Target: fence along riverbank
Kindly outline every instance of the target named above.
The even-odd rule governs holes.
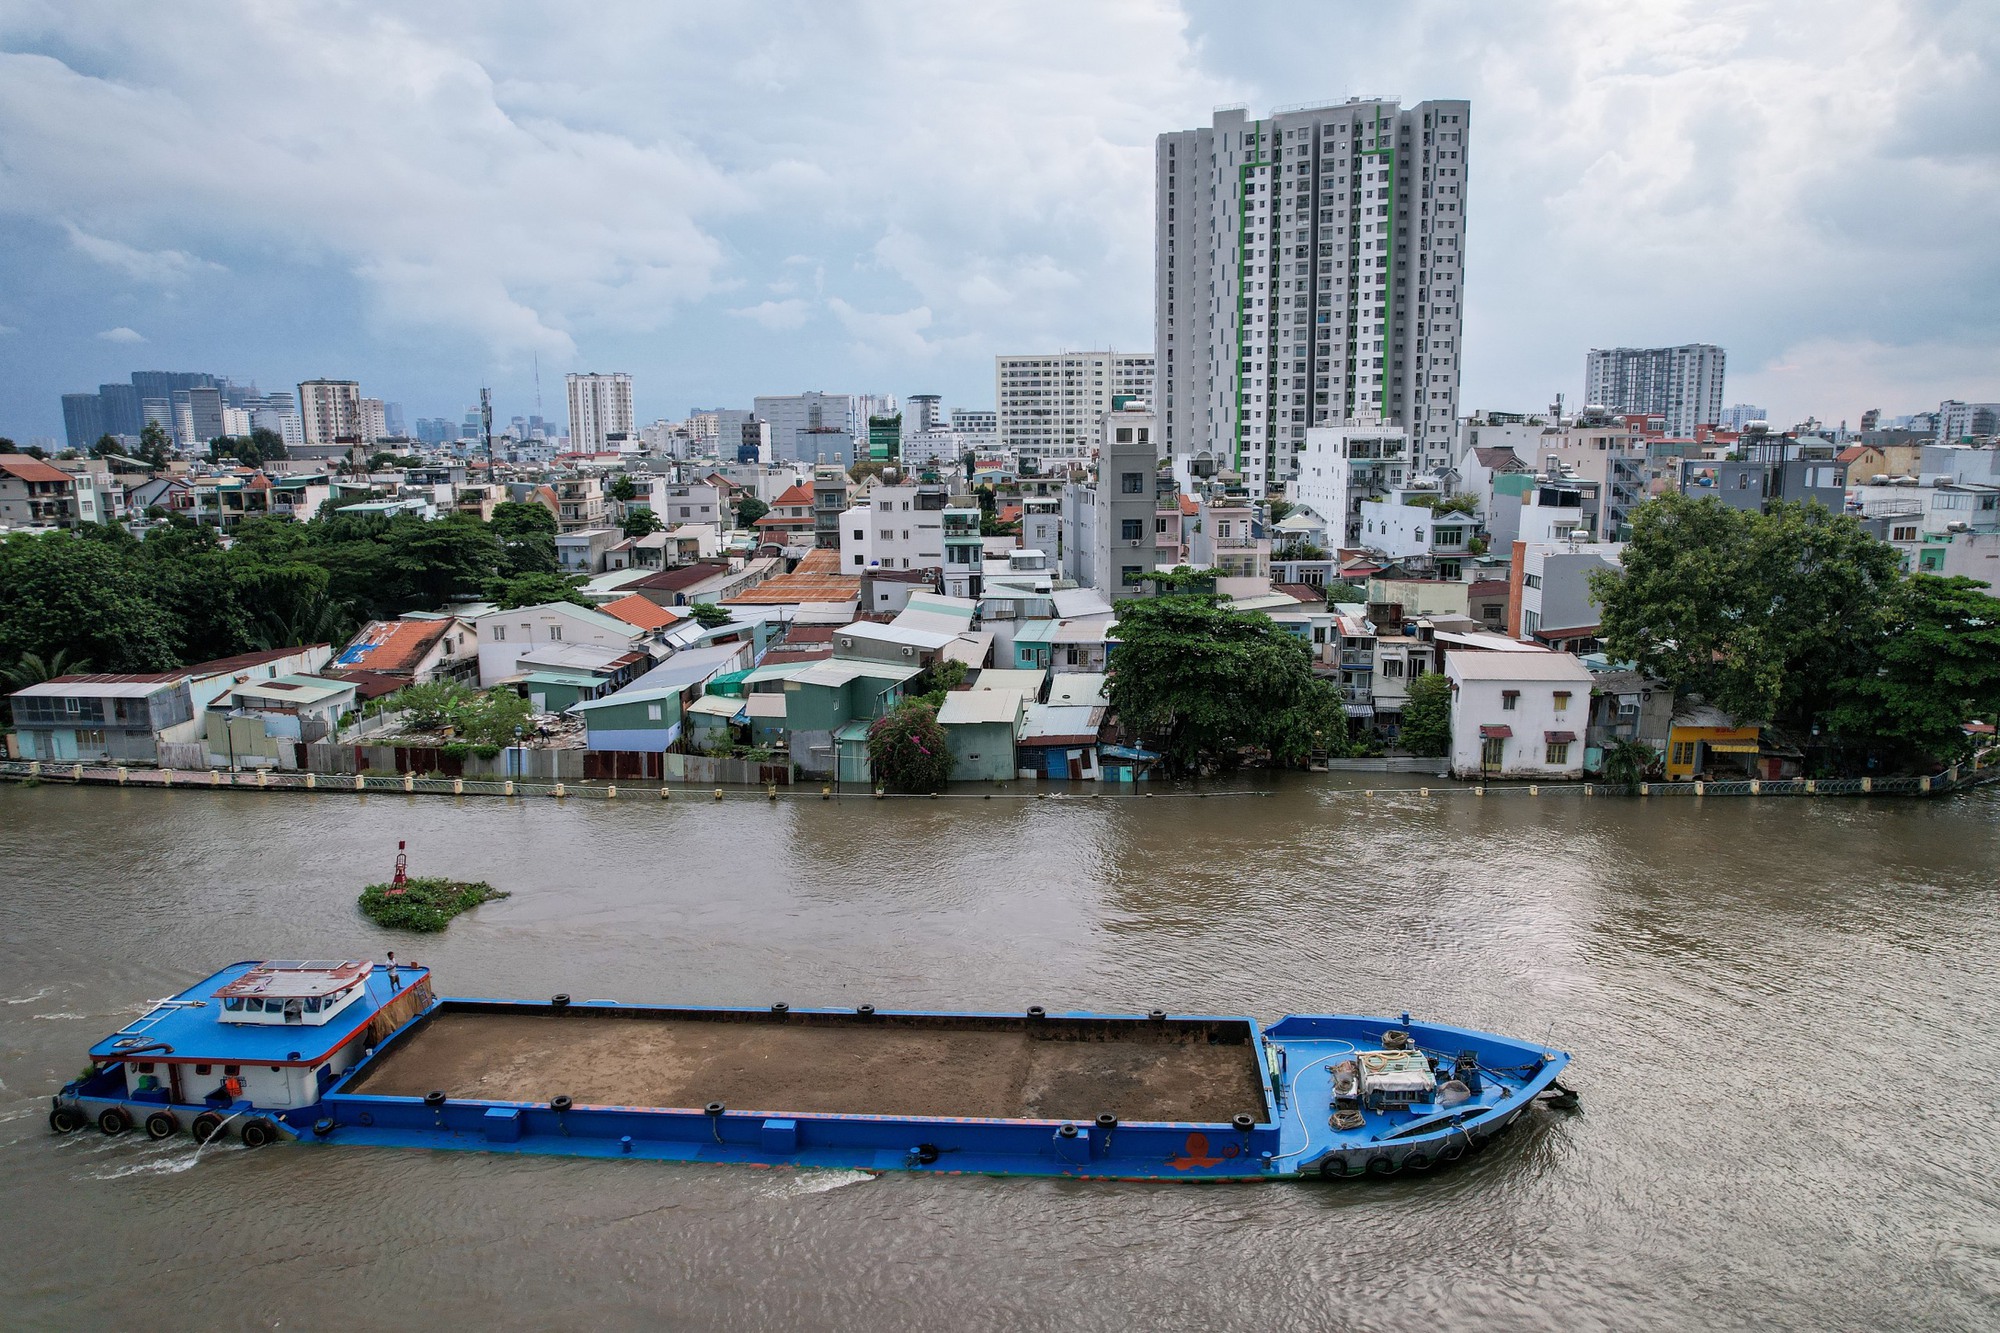
[[[672,799],[677,787],[656,779],[634,783],[494,780],[366,773],[328,775],[288,770],[173,770],[22,761],[0,761],[0,780],[118,786],[183,791],[231,791],[369,793],[517,798]],[[1592,783],[1467,783],[1441,779],[1430,785],[1334,789],[1327,794],[1362,800],[1382,798],[1660,798],[1936,796],[2000,782],[2000,750],[1989,750],[1936,775],[1915,777],[1618,784]],[[679,793],[690,796],[814,799],[983,799],[1048,800],[1253,798],[1273,794],[1256,790],[1109,790],[1098,792],[1054,791],[1007,787],[982,791],[963,788],[934,795],[894,796],[849,784],[795,785],[755,781],[755,774],[728,778],[704,775],[682,777]],[[739,761],[706,760],[706,764],[758,767]]]

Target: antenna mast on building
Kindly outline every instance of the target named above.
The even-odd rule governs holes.
[[[543,407],[539,376],[539,361],[538,352],[533,354],[533,359],[536,411],[538,417],[543,414]]]

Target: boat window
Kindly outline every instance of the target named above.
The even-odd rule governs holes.
[[[198,1076],[207,1076],[211,1074],[212,1065],[206,1064],[197,1064],[194,1068],[194,1073]]]
[[[244,1000],[240,997],[227,997],[224,1002],[226,1010],[234,1012],[242,1011],[244,1007]]]
[[[320,997],[315,996],[305,998],[304,1008],[306,1012],[315,1013],[319,1012],[321,1005]]]
[[[240,1076],[241,1069],[239,1065],[229,1064],[224,1066],[224,1075],[227,1077],[235,1077]]]
[[[154,1062],[138,1062],[135,1067],[138,1073],[149,1073],[154,1071]]]

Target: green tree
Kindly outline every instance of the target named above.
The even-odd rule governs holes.
[[[1973,580],[1917,574],[1906,580],[1893,599],[1880,641],[1843,673],[1829,718],[1833,732],[1895,765],[1925,758],[1949,762],[1971,749],[1963,725],[1971,720],[2000,721],[2000,603]]]
[[[936,709],[921,700],[907,699],[869,726],[866,743],[871,767],[877,782],[887,790],[902,793],[926,793],[940,791],[949,779],[953,764],[944,730],[936,719]]]
[[[715,604],[703,602],[692,604],[688,609],[696,621],[703,629],[714,629],[731,622],[734,618],[729,611]]]
[[[165,428],[156,421],[148,420],[142,429],[139,457],[155,470],[163,469],[168,465],[172,452],[172,438]]]
[[[1414,755],[1422,757],[1441,757],[1448,753],[1451,745],[1450,704],[1451,691],[1448,678],[1439,673],[1428,673],[1410,682],[1399,730],[1399,744]]]
[[[1295,508],[1293,504],[1282,499],[1274,499],[1269,502],[1268,509],[1268,520],[1272,525],[1281,522],[1291,514]]]
[[[66,675],[84,673],[90,671],[89,662],[81,659],[71,659],[63,650],[59,649],[47,657],[33,652],[24,653],[14,664],[0,671],[0,681],[4,681],[8,691],[15,691]]]
[[[106,542],[81,540],[65,532],[13,536],[0,542],[0,662],[15,662],[31,652],[46,660],[58,653],[95,664],[99,670],[138,672],[165,670],[181,662],[179,626],[156,603],[130,552]]]
[[[1592,594],[1601,607],[1602,637],[1611,656],[1631,661],[1682,696],[1697,694],[1735,717],[1772,722],[1804,730],[1827,713],[1845,670],[1880,639],[1900,575],[1895,550],[1872,538],[1855,520],[1812,505],[1779,504],[1766,515],[1732,510],[1716,499],[1668,495],[1641,505],[1631,514],[1632,536],[1624,549],[1622,571],[1601,571],[1591,579]]]
[[[636,506],[628,510],[621,524],[621,529],[625,537],[635,539],[664,530],[664,525],[659,517],[650,507]]]
[[[746,529],[753,527],[758,520],[766,516],[770,511],[770,506],[753,494],[746,494],[738,503],[736,511],[736,526]]]
[[[406,715],[406,723],[412,730],[429,732],[442,730],[453,723],[455,718],[473,696],[473,691],[457,681],[438,680],[418,685],[407,686],[388,697],[384,706],[391,711],[400,711]]]
[[[636,498],[637,492],[636,486],[629,476],[621,472],[615,476],[605,488],[605,493],[609,498],[622,504],[630,502]]]
[[[1232,763],[1240,746],[1294,758],[1321,747],[1344,745],[1345,728],[1326,725],[1339,709],[1337,691],[1312,675],[1309,647],[1262,614],[1231,611],[1214,594],[1173,594],[1118,603],[1117,646],[1112,659],[1110,700],[1122,721],[1159,749],[1172,769],[1183,772]]]
[[[1632,786],[1646,780],[1658,763],[1660,753],[1651,746],[1639,740],[1624,740],[1606,748],[1601,775],[1607,783]]]
[[[116,455],[122,456],[122,448],[118,440],[110,434],[102,434],[89,451],[92,457],[103,458]]]
[[[535,573],[556,574],[560,567],[555,542],[558,529],[556,517],[544,505],[507,501],[495,505],[488,527],[500,544],[499,573],[507,579]]]
[[[476,744],[489,745],[513,745],[517,732],[527,732],[532,714],[532,702],[510,690],[495,688],[464,702],[455,712],[454,722],[463,738]]]
[[[1322,548],[1309,542],[1299,542],[1281,548],[1273,552],[1271,558],[1275,561],[1316,561],[1325,559],[1328,553]]]
[[[586,606],[592,605],[577,589],[577,585],[569,578],[558,574],[536,572],[498,580],[488,585],[487,597],[502,609],[562,602]]]

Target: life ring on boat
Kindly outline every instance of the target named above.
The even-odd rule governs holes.
[[[191,1126],[191,1132],[197,1143],[206,1143],[219,1136],[222,1132],[224,1122],[223,1117],[212,1111],[206,1111],[197,1115]]]
[[[51,1110],[48,1119],[51,1130],[58,1135],[68,1135],[82,1128],[86,1121],[81,1112],[75,1108],[66,1106],[58,1106]]]
[[[171,1111],[159,1110],[148,1115],[144,1123],[145,1131],[149,1138],[157,1141],[171,1138],[179,1134],[181,1126],[178,1118]]]
[[[442,1107],[447,1102],[447,1094],[441,1090],[433,1090],[425,1095],[423,1101],[426,1106],[434,1109]]]
[[[240,1132],[240,1140],[245,1148],[256,1148],[264,1146],[278,1139],[278,1132],[274,1124],[266,1118],[258,1117],[245,1122]]]
[[[114,1106],[102,1111],[97,1120],[98,1129],[106,1136],[116,1136],[124,1133],[131,1128],[132,1122],[130,1115],[120,1108]]]
[[[559,1094],[550,1101],[550,1108],[557,1113],[563,1113],[570,1110],[573,1104],[573,1100],[568,1094]]]
[[[1366,1168],[1369,1174],[1386,1177],[1395,1174],[1399,1169],[1399,1164],[1387,1154],[1380,1154],[1369,1159]]]

